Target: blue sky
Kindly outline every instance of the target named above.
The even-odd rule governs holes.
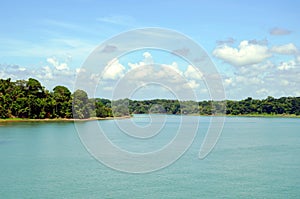
[[[300,3],[291,0],[279,1],[216,1],[212,0],[202,1],[173,1],[169,0],[159,1],[139,1],[135,0],[119,1],[76,0],[68,1],[12,1],[1,1],[0,24],[0,78],[25,79],[29,77],[35,77],[50,90],[57,84],[68,86],[72,90],[76,74],[90,53],[100,44],[106,40],[120,33],[137,28],[152,27],[166,28],[178,31],[186,35],[195,41],[208,53],[222,77],[227,98],[232,99],[240,99],[250,96],[257,98],[263,98],[271,95],[276,97],[285,96],[300,96],[300,32],[299,11]],[[164,55],[161,55],[157,52],[150,52],[144,50],[118,60],[119,64],[115,71],[114,77],[122,77],[129,67],[128,62],[138,64],[145,59],[145,52],[150,53],[154,61],[163,59]],[[172,66],[176,63],[179,70],[185,75],[188,64],[170,56],[164,59],[165,64]],[[108,88],[98,92],[100,97],[109,97]],[[116,78],[112,78],[109,82],[113,85]],[[194,84],[194,88],[198,91],[202,89]],[[159,97],[169,96],[162,93]],[[119,70],[122,66],[126,69]]]

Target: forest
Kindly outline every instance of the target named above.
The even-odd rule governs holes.
[[[51,91],[45,89],[38,80],[31,78],[27,80],[21,80],[13,81],[10,78],[6,79],[0,79],[0,119],[15,118],[44,119],[47,118],[51,119],[58,118],[74,118],[81,119],[93,117],[98,117],[103,118],[117,116],[115,117],[128,116],[132,114],[146,114],[150,113],[181,114],[206,115],[292,115],[300,116],[300,97],[282,97],[277,99],[270,96],[265,99],[253,99],[249,97],[246,99],[238,101],[229,100],[221,101],[203,101],[199,102],[191,101],[182,101],[167,99],[159,99],[136,101],[138,100],[122,99],[112,101],[108,99],[96,98],[90,99],[85,91],[81,90],[77,90],[72,93],[66,86],[57,86]]]

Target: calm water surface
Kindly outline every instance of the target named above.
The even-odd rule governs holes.
[[[202,117],[197,136],[189,150],[177,161],[167,168],[147,174],[131,174],[115,171],[103,165],[91,157],[82,145],[72,122],[25,122],[1,124],[0,131],[0,198],[300,198],[300,119],[284,118],[245,118],[233,117],[227,118],[222,134],[213,152],[204,160],[198,159],[198,153],[210,121],[210,117]],[[170,141],[175,134],[180,122],[180,116],[168,116],[166,125],[160,134],[149,140],[135,140],[121,133],[119,129],[114,126],[114,121],[91,121],[78,124],[80,128],[88,130],[92,123],[98,122],[108,134],[107,136],[116,144],[131,151],[150,151],[163,146]],[[141,126],[150,122],[147,117],[136,116],[132,120]],[[132,119],[122,120],[124,124]],[[191,123],[194,116],[186,116],[191,118]]]

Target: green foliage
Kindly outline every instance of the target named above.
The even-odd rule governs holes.
[[[63,86],[56,86],[53,90],[53,96],[54,100],[53,102],[55,105],[55,109],[56,115],[57,117],[66,118],[72,118],[72,102],[71,93],[68,88],[67,88]]]
[[[257,100],[250,98],[244,99],[246,100],[236,101],[227,101],[226,112],[227,114],[234,115],[252,114],[255,115],[263,114],[274,115],[280,114],[293,115],[299,115],[300,107],[300,97],[282,97],[278,99],[276,99],[270,96],[265,99],[261,100]]]
[[[129,101],[131,100],[127,99],[121,99],[119,100],[113,101],[112,104],[112,110],[113,116],[118,117],[122,116],[126,116],[130,115],[129,106]]]
[[[95,103],[96,117],[104,118],[107,117],[111,117],[113,116],[111,106],[111,101],[106,99],[101,99],[97,98],[96,100],[95,98]]]
[[[88,99],[88,96],[86,92],[82,90],[75,91],[73,96],[69,89],[63,86],[56,86],[51,93],[44,88],[38,80],[31,78],[27,80],[18,80],[12,83],[11,79],[0,79],[0,118],[29,118],[33,119],[54,118],[76,118],[80,119],[92,117],[112,117],[111,101],[106,99]]]
[[[178,114],[211,115],[221,114],[236,115],[276,115],[280,114],[293,115],[300,115],[300,97],[282,97],[278,99],[270,96],[265,99],[260,100],[249,97],[243,100],[237,101],[228,100],[224,101],[204,101],[200,102],[190,101],[184,101],[161,99],[145,100],[141,101],[126,99],[122,99],[113,101],[98,98],[94,99],[89,99],[87,93],[82,90],[77,90],[72,94],[69,89],[63,86],[56,86],[51,93],[44,88],[38,80],[31,78],[27,80],[18,80],[14,82],[9,79],[0,79],[0,118],[31,118],[35,119],[50,118],[75,118],[82,119],[92,117],[100,117],[102,118],[116,116],[127,116],[131,114],[146,114],[151,113]]]
[[[73,95],[73,117],[77,119],[82,119],[89,118],[90,116],[90,106],[88,96],[86,92],[78,89],[78,90],[75,91]]]

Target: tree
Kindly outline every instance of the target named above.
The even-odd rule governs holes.
[[[53,97],[55,101],[55,112],[58,117],[65,118],[71,118],[72,116],[72,102],[71,93],[68,88],[67,88],[63,86],[56,86],[53,90]]]
[[[114,101],[112,101],[112,111],[113,115],[117,117],[124,116],[128,116],[130,114],[129,107],[129,102],[130,100],[126,98],[127,99],[122,99]]]
[[[82,90],[79,89],[75,91],[73,95],[73,117],[77,119],[82,119],[91,117],[90,116],[89,109],[88,96],[86,92]]]
[[[0,117],[3,118],[7,118],[12,116],[12,110],[11,112],[12,106],[11,107],[13,100],[11,94],[11,93],[13,89],[13,85],[10,78],[9,78],[5,80],[1,79],[0,84],[0,109],[1,107],[0,113]]]
[[[110,103],[109,101],[109,103],[105,100],[105,101],[100,99],[96,99],[95,104],[96,113],[96,117],[102,117],[100,118],[110,117],[112,116],[112,112],[111,108],[104,104],[103,105],[103,101],[108,103],[107,104],[111,104]]]

